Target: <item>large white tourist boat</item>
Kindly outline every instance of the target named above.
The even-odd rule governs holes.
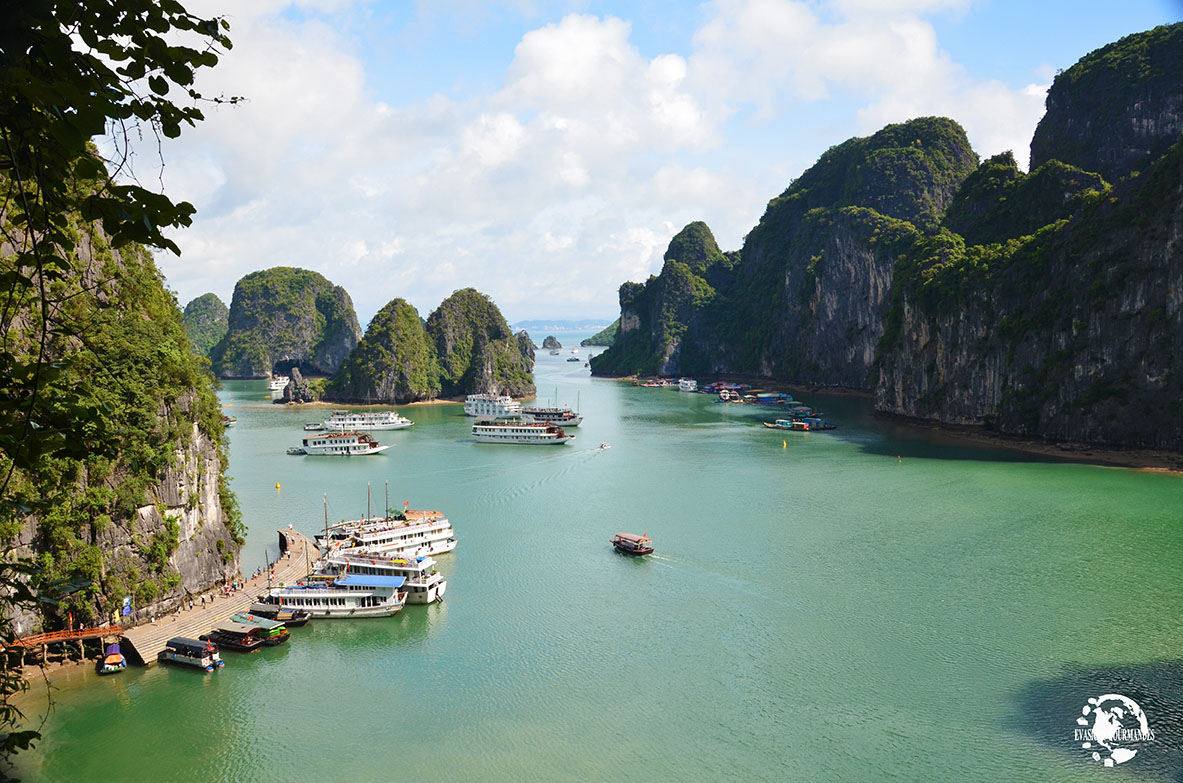
[[[504,417],[491,421],[479,421],[473,425],[472,432],[474,439],[479,443],[495,443],[525,445],[553,445],[565,443],[574,439],[574,436],[566,434],[562,428],[556,425],[539,422],[529,421],[522,417]]]
[[[305,454],[315,456],[323,455],[340,456],[347,456],[376,454],[389,449],[389,445],[380,444],[371,436],[365,433],[357,432],[330,432],[302,438],[303,450]]]
[[[328,580],[310,579],[298,585],[272,588],[258,602],[295,610],[303,610],[318,618],[381,617],[393,615],[402,609],[407,599],[407,593],[401,589],[406,579],[401,576],[346,573]]]
[[[289,376],[280,375],[272,378],[269,382],[269,390],[274,391],[282,391],[287,386],[290,381]]]
[[[691,378],[680,378],[678,384],[678,390],[684,392],[698,392],[698,384],[696,380]]]
[[[464,406],[465,415],[476,417],[480,420],[492,420],[500,417],[521,415],[522,411],[521,403],[514,400],[507,395],[485,394],[473,394],[467,396]]]
[[[375,518],[347,521],[327,526],[325,532],[314,537],[317,544],[327,555],[335,552],[350,551],[408,557],[431,556],[453,551],[457,543],[450,521],[439,511],[407,510],[397,517]]]
[[[351,411],[339,410],[332,413],[323,423],[323,428],[327,430],[345,431],[350,430],[391,430],[409,427],[413,425],[412,421],[402,416],[393,410],[381,411]]]
[[[401,577],[406,580],[402,588],[406,595],[406,602],[410,604],[428,604],[443,597],[448,583],[435,568],[436,561],[428,556],[406,557],[389,554],[359,554],[352,549],[328,555],[315,564],[311,580],[332,579],[347,575]]]

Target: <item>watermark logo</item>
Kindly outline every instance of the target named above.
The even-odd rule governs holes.
[[[1139,705],[1128,697],[1118,694],[1106,694],[1095,698],[1089,698],[1082,709],[1082,715],[1075,720],[1078,728],[1074,730],[1074,742],[1080,743],[1080,747],[1091,752],[1091,759],[1108,767],[1126,762],[1133,758],[1143,744],[1155,740],[1147,719]]]

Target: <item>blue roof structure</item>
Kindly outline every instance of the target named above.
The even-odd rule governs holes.
[[[404,576],[393,576],[358,574],[347,574],[335,580],[338,585],[350,587],[390,587],[397,588],[402,586],[406,581]]]

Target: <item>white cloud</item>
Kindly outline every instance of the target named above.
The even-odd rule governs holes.
[[[725,249],[736,249],[772,197],[825,146],[917,114],[943,113],[962,121],[980,153],[1014,147],[1021,160],[1042,105],[1042,87],[1015,90],[993,80],[972,78],[942,48],[924,13],[963,11],[960,0],[893,0],[887,4],[845,0],[830,8],[789,0],[721,0],[707,5],[691,51],[642,54],[626,19],[575,14],[536,25],[517,40],[504,73],[482,75],[493,86],[481,93],[439,89],[428,99],[400,102],[342,31],[369,10],[348,0],[308,0],[295,5],[279,0],[234,4],[230,19],[235,47],[199,84],[205,92],[244,95],[246,104],[207,111],[208,121],[166,145],[168,191],[199,206],[194,226],[178,236],[184,257],[161,256],[160,263],[183,302],[209,289],[228,299],[236,279],[253,270],[281,264],[316,269],[349,291],[363,320],[395,296],[405,297],[425,315],[455,288],[471,285],[489,293],[510,318],[608,315],[615,311],[618,284],[657,272],[670,237],[690,220],[705,219]],[[440,11],[420,10],[417,26],[492,12],[462,0]],[[805,136],[770,132],[788,116],[800,120]],[[851,105],[838,119],[819,110],[844,101]],[[200,12],[212,15],[225,0],[202,0]]]
[[[723,104],[756,101],[767,116],[843,94],[860,102],[858,133],[871,133],[886,124],[932,114],[949,116],[961,122],[976,149],[986,156],[1012,147],[1021,163],[1025,161],[1027,145],[1043,109],[1043,93],[1034,84],[1014,90],[996,81],[973,78],[940,47],[934,27],[916,14],[937,10],[963,10],[969,4],[955,0],[842,0],[836,4],[837,18],[823,19],[813,4],[791,0],[719,0],[711,4],[712,16],[695,37],[698,49],[691,58],[691,78]]]

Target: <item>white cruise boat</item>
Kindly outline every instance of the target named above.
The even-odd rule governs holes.
[[[260,596],[259,602],[279,606],[287,609],[308,611],[315,618],[381,617],[393,615],[402,609],[407,599],[407,593],[401,590],[405,581],[405,577],[355,574],[349,573],[334,578],[330,581],[310,579],[301,584],[270,589],[266,595]]]
[[[376,454],[389,449],[389,445],[380,444],[371,436],[365,433],[355,432],[328,432],[303,438],[302,443],[305,454],[313,456],[323,455],[340,456],[347,456]]]
[[[393,410],[383,411],[341,411],[334,411],[323,423],[323,428],[327,430],[343,431],[350,430],[391,430],[409,427],[413,425],[412,421],[402,416]]]
[[[282,391],[287,386],[290,381],[289,376],[276,376],[269,381],[269,389],[272,391]]]
[[[466,415],[475,417],[483,421],[491,420],[501,417],[521,415],[522,411],[521,403],[514,400],[507,395],[483,394],[473,394],[467,396],[464,406],[464,411]]]
[[[406,602],[410,604],[428,604],[443,597],[448,583],[435,568],[436,562],[430,557],[404,557],[388,554],[357,554],[347,550],[326,557],[316,563],[310,580],[321,578],[333,579],[345,575],[400,577],[405,579],[403,590],[406,594]]]
[[[687,378],[680,378],[678,384],[679,391],[686,392],[698,392],[698,384],[695,379]]]
[[[553,445],[562,444],[574,439],[574,436],[567,435],[561,427],[551,424],[529,421],[522,417],[505,417],[486,422],[479,421],[473,425],[472,432],[474,439],[479,443],[494,443],[524,445]]]
[[[314,537],[318,547],[327,554],[350,551],[408,557],[431,556],[453,551],[457,543],[450,521],[438,511],[408,510],[399,517],[353,520],[327,526],[325,534]]]
[[[565,427],[576,427],[583,421],[582,416],[572,411],[569,406],[560,406],[556,407],[523,407],[522,412],[523,417],[530,421],[553,424]]]

